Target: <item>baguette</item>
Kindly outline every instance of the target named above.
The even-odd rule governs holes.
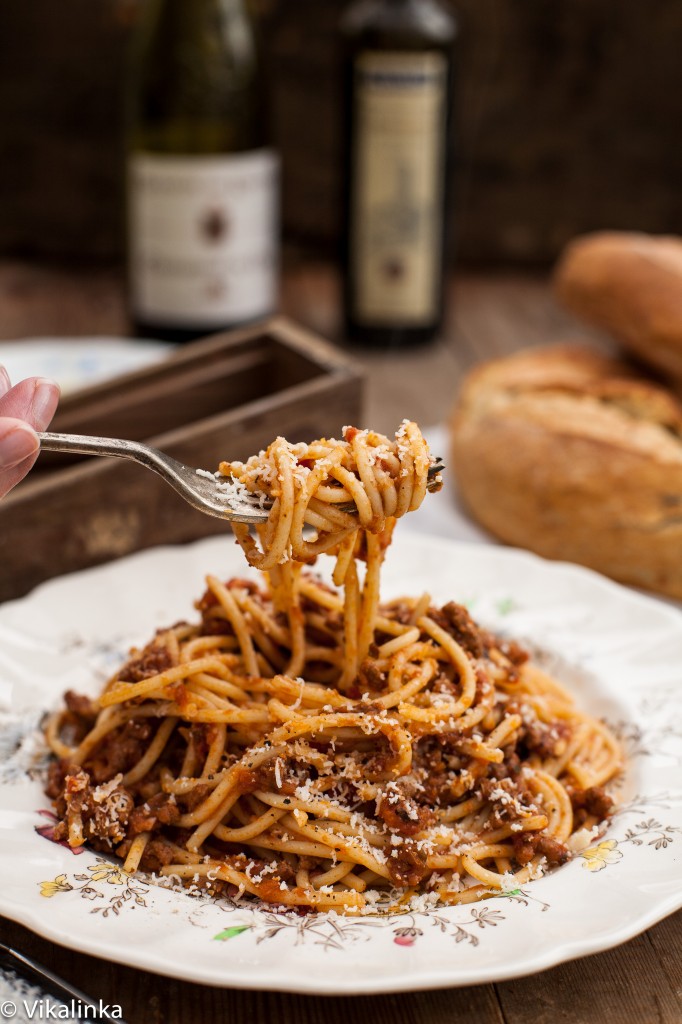
[[[682,599],[682,406],[668,390],[634,374],[624,364],[577,345],[560,345],[528,350],[478,366],[465,381],[451,423],[452,457],[461,497],[475,518],[499,539],[550,558],[579,562],[620,581]]]
[[[586,322],[607,332],[641,360],[678,380],[682,380],[682,239],[672,236],[652,236],[640,233],[616,232],[599,232],[576,239],[566,249],[555,270],[554,281],[556,295],[563,304]]]

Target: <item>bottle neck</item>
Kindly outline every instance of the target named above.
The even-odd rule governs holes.
[[[245,0],[162,0],[162,5],[173,6],[179,9],[187,11],[189,16],[195,16],[198,12],[209,13],[239,14],[246,16]]]
[[[400,40],[407,46],[411,39],[420,39],[438,46],[450,45],[456,36],[456,24],[450,4],[444,0],[358,0],[350,5],[341,22],[341,32],[350,39],[371,39],[383,46],[389,39],[396,42]]]
[[[248,24],[250,20],[245,4],[245,0],[161,0],[159,7],[161,17],[166,13],[178,21],[188,26],[199,26],[214,23],[232,25],[236,23]]]

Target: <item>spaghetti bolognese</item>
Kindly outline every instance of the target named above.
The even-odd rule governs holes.
[[[479,627],[461,604],[434,605],[428,595],[379,602],[379,572],[396,520],[422,503],[434,464],[417,425],[405,421],[392,441],[376,432],[344,428],[343,439],[294,445],[281,438],[245,463],[222,463],[219,473],[272,503],[269,516],[254,538],[244,526],[232,527],[249,563],[262,572],[262,580],[208,578],[206,591],[197,604],[198,620],[161,630],[118,671],[95,702],[70,692],[46,729],[55,758],[47,785],[60,819],[56,838],[118,854],[130,873],[139,869],[233,895],[249,894],[270,904],[349,913],[371,913],[379,904],[399,907],[416,896],[427,904],[471,902],[519,886],[551,865],[561,864],[608,815],[612,803],[602,787],[621,767],[618,743],[603,724],[581,712],[561,685],[533,665],[520,645]],[[323,552],[333,555],[332,587],[310,570]]]

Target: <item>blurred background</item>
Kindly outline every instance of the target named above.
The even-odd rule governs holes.
[[[173,353],[174,370],[80,398],[62,399],[54,429],[152,438],[191,466],[246,456],[280,432],[293,439],[333,435],[347,422],[391,433],[404,416],[421,422],[438,454],[449,454],[455,400],[466,374],[478,361],[561,340],[584,340],[613,351],[613,338],[644,358],[657,339],[646,330],[635,340],[609,328],[637,322],[618,296],[635,294],[629,281],[641,279],[644,302],[651,292],[647,254],[612,303],[602,297],[606,323],[560,299],[551,279],[557,259],[572,239],[603,228],[659,234],[682,234],[682,89],[680,81],[681,4],[676,0],[522,0],[224,0],[61,0],[3,4],[0,22],[0,357],[13,377],[71,375],[79,385],[165,357],[169,348],[130,338],[145,320],[135,319],[128,294],[126,239],[126,98],[135,80],[129,46],[146,20],[165,10],[175,31],[153,50],[165,71],[144,110],[153,127],[136,145],[141,161],[221,153],[211,140],[201,153],[185,147],[202,115],[171,110],[169,136],[157,131],[161,107],[186,100],[178,81],[187,70],[192,101],[204,102],[213,58],[221,81],[224,54],[234,42],[249,77],[251,30],[259,40],[258,85],[268,97],[271,143],[281,164],[281,195],[268,207],[260,188],[261,233],[250,222],[238,247],[235,209],[251,205],[232,191],[229,208],[212,199],[186,220],[192,241],[183,252],[171,230],[139,270],[168,279],[162,301],[173,303],[186,281],[202,281],[192,312],[206,313],[212,288],[230,297],[249,291],[242,283],[256,264],[277,287],[255,289],[257,304],[246,317],[191,323],[183,339],[147,330],[147,338],[185,340],[255,319],[265,328],[195,355]],[[350,11],[359,25],[368,12],[397,21],[407,10],[417,20],[419,49],[440,24],[439,58],[397,84],[437,81],[420,115],[386,119],[415,131],[399,152],[404,172],[395,174],[393,142],[376,119],[366,206],[357,203],[353,221],[365,231],[365,246],[348,244],[353,174],[364,177],[346,154],[363,132],[347,132],[349,99],[367,115],[372,87],[395,89],[394,37],[371,69],[361,61],[382,35],[359,33],[344,97],[340,24]],[[91,562],[158,541],[166,496],[160,486],[143,531],[133,497],[135,476],[122,487],[112,469],[110,494],[105,503],[82,470],[83,501],[93,506],[87,558]],[[422,332],[436,343],[416,346],[415,317],[373,345],[371,333],[347,352],[349,269],[380,293],[380,306],[362,312],[369,321],[400,305],[419,261],[432,275],[420,294],[437,308]],[[454,159],[445,162],[451,138],[435,140],[430,193],[415,200],[414,184],[424,170],[424,110],[443,111],[446,96],[453,101]],[[61,534],[47,538],[42,491],[34,511],[46,552],[36,551],[26,589],[40,578],[51,552],[67,549],[73,501],[59,485],[55,490]],[[261,114],[253,115],[238,81],[230,111],[244,137],[232,150],[258,151]],[[387,213],[402,225],[428,224],[416,245],[405,231],[395,252],[366,223]],[[200,233],[206,262],[223,246],[232,265],[208,278],[185,271]],[[682,359],[680,293],[665,243],[659,269],[670,286],[672,318]],[[155,224],[174,225],[174,216],[152,175],[144,184]],[[166,540],[184,540],[214,526],[193,513],[186,523],[174,511]],[[10,528],[26,530],[26,546],[16,545],[23,566],[33,543],[33,522],[17,498]],[[27,341],[45,336],[62,363],[55,370]],[[213,9],[231,25],[227,49],[220,50],[218,24],[201,18]],[[452,536],[455,502],[442,502],[444,520],[428,528]],[[450,88],[452,21],[442,10],[456,14],[455,89]],[[441,274],[440,225],[449,205],[445,273]],[[200,50],[184,45],[196,14],[202,26]],[[286,330],[260,319],[274,309],[290,319]],[[332,358],[306,331],[333,341]],[[221,111],[208,128],[221,134],[227,120]],[[432,117],[432,141],[450,119]],[[178,45],[179,61],[167,60],[169,37]],[[189,374],[196,374],[194,401],[187,400]],[[281,205],[281,231],[270,212]],[[255,238],[256,258],[243,258]],[[109,365],[103,335],[113,343]],[[652,321],[660,321],[659,292]],[[461,517],[458,537],[471,526]],[[115,522],[111,507],[124,503]]]
[[[682,222],[682,89],[670,87],[678,81],[682,7],[676,0],[651,0],[647,4],[614,0],[528,0],[514,4],[498,0],[456,0],[460,26],[455,225],[456,256],[463,267],[547,266],[573,234],[607,226],[662,232],[680,229]],[[3,6],[0,58],[0,258],[78,263],[113,269],[122,264],[122,98],[127,41],[142,0],[33,0]],[[330,257],[339,238],[339,88],[333,59],[336,31],[344,0],[253,0],[251,7],[261,32],[272,96],[275,141],[283,159],[282,213],[285,244],[308,256]]]

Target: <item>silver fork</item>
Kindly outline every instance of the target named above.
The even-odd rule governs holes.
[[[80,1020],[82,1010],[82,1018],[94,1021],[110,1021],[116,1019],[125,1024],[121,1017],[108,1012],[109,1004],[103,1004],[102,1000],[97,1003],[84,993],[33,959],[0,942],[0,965],[33,984],[37,984],[45,991],[56,997],[71,1010],[68,1018],[72,1020],[74,1011]],[[10,1010],[13,1018],[19,999],[13,999],[2,1003],[1,1016],[5,1016],[5,1010]],[[55,1007],[53,1016],[58,1017],[61,1007]],[[22,994],[20,1005],[25,1005]],[[49,1006],[45,1016],[50,1016]],[[39,1008],[38,1017],[43,1018]],[[15,995],[20,995],[19,989]]]
[[[122,458],[134,461],[157,474],[197,510],[228,521],[251,524],[263,523],[267,518],[272,502],[267,495],[249,494],[228,479],[217,477],[208,471],[190,467],[145,443],[123,439],[50,432],[38,433],[43,450]],[[443,468],[441,460],[437,459],[429,466],[429,490],[437,490],[441,483],[439,475]],[[343,510],[352,510],[355,506],[339,505]]]

